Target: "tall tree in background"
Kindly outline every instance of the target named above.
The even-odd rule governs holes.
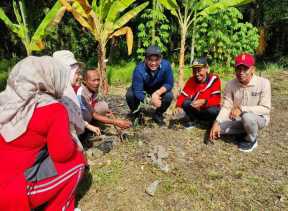
[[[54,6],[50,9],[31,37],[32,32],[30,31],[30,27],[28,26],[25,8],[23,1],[19,1],[19,5],[13,0],[13,6],[14,12],[17,22],[18,23],[13,23],[7,16],[2,8],[0,8],[0,19],[5,23],[8,28],[18,36],[25,47],[27,55],[31,55],[33,51],[41,51],[46,46],[42,40],[47,34],[48,29],[55,26],[59,23],[63,16],[65,12],[65,8],[57,1]]]
[[[140,16],[142,20],[140,24],[138,26],[138,30],[137,37],[138,35],[139,44],[140,44],[137,49],[137,59],[142,60],[144,55],[145,49],[152,44],[154,45],[155,44],[160,47],[160,48],[162,52],[166,52],[167,51],[167,47],[166,47],[169,41],[169,35],[170,37],[169,30],[170,30],[169,21],[165,15],[164,12],[164,8],[162,4],[161,5],[161,0],[152,0],[152,8],[150,8],[146,9],[142,15]]]
[[[90,31],[93,35],[98,44],[98,64],[100,71],[101,83],[100,81],[101,90],[105,96],[108,92],[108,82],[106,76],[106,47],[107,43],[111,38],[115,36],[126,35],[128,54],[131,54],[132,50],[133,42],[133,33],[130,27],[124,26],[150,3],[148,2],[143,3],[140,5],[135,7],[123,14],[120,14],[124,11],[127,10],[129,6],[137,0],[104,0],[96,1],[98,0],[93,0],[91,6],[87,0],[73,0],[69,1],[65,0],[60,0],[60,1],[81,25]]]
[[[200,56],[204,54],[211,58],[214,64],[226,65],[227,66],[231,65],[234,57],[238,54],[242,52],[248,52],[254,54],[256,49],[258,45],[259,37],[258,29],[250,23],[243,23],[239,22],[243,19],[242,13],[236,8],[232,7],[212,15],[199,17],[198,22],[195,28],[195,33],[194,37],[197,44],[195,48],[197,56]]]
[[[218,2],[211,0],[202,0],[198,1],[194,0],[182,0],[178,7],[176,0],[169,0],[165,6],[165,7],[169,9],[172,15],[174,15],[177,19],[179,24],[181,40],[180,43],[179,67],[179,72],[178,87],[182,87],[183,84],[185,59],[185,47],[186,43],[187,33],[192,24],[197,24],[197,18],[203,16],[207,16],[215,13],[221,10],[234,6],[251,2],[251,0],[221,0]]]

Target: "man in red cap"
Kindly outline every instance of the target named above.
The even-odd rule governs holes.
[[[224,98],[222,107],[210,131],[210,140],[212,141],[220,137],[220,134],[240,134],[238,141],[238,146],[240,151],[249,152],[257,147],[257,139],[258,130],[269,124],[269,115],[271,108],[271,89],[270,82],[266,79],[255,75],[255,60],[252,54],[244,53],[235,57],[235,68],[236,78],[228,82],[224,91]]]

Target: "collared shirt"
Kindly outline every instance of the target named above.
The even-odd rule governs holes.
[[[269,80],[258,76],[254,75],[249,83],[250,84],[245,85],[241,84],[236,78],[228,82],[225,88],[224,93],[224,98],[223,102],[222,107],[218,116],[217,117],[216,121],[223,122],[229,120],[229,115],[233,106],[239,106],[242,112],[251,112],[263,116],[266,120],[266,126],[268,123],[270,118],[269,116],[271,108],[271,86]]]
[[[176,106],[181,108],[183,104],[186,99],[196,100],[199,99],[204,99],[208,101],[205,105],[201,106],[201,109],[206,109],[213,106],[217,106],[220,107],[221,95],[221,82],[218,76],[212,74],[208,74],[206,79],[204,83],[199,83],[193,75],[186,83],[183,89],[177,99]]]
[[[92,118],[91,114],[94,112],[94,107],[97,101],[97,93],[94,93],[89,90],[86,86],[82,85],[81,85],[77,92],[77,97],[79,101],[82,114],[84,120],[90,122]]]
[[[173,76],[172,69],[170,64],[167,60],[163,59],[162,58],[160,65],[160,66],[155,72],[155,74],[152,74],[150,69],[146,66],[144,62],[139,63],[135,69],[133,73],[132,84],[132,89],[137,99],[143,101],[145,97],[145,92],[149,94],[151,94],[155,91],[163,86],[169,91],[173,88],[174,81]]]

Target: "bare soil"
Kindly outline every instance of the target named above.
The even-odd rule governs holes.
[[[113,146],[113,150],[105,154],[97,153],[93,156],[89,156],[90,170],[86,175],[78,191],[78,207],[85,211],[104,211],[109,210],[134,211],[187,210],[288,210],[288,102],[288,72],[284,71],[271,74],[267,73],[263,75],[271,80],[272,88],[272,105],[271,122],[269,126],[261,131],[258,140],[258,147],[252,153],[241,153],[233,142],[231,137],[226,137],[219,140],[213,145],[207,145],[202,142],[208,128],[199,127],[188,130],[176,124],[173,128],[161,128],[149,122],[144,126],[140,126],[128,130],[128,140]],[[113,87],[111,97],[109,97],[110,105],[117,114],[124,117],[128,112],[124,97],[125,91],[124,87]],[[168,173],[162,171],[149,160],[148,155],[152,148],[159,145],[163,146],[168,153],[168,158],[164,161],[170,166]],[[160,181],[154,196],[146,194],[145,190],[155,179]]]

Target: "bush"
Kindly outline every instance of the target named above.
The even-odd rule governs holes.
[[[282,56],[279,60],[279,66],[280,64],[283,68],[287,69],[288,67],[288,55],[284,56]]]

